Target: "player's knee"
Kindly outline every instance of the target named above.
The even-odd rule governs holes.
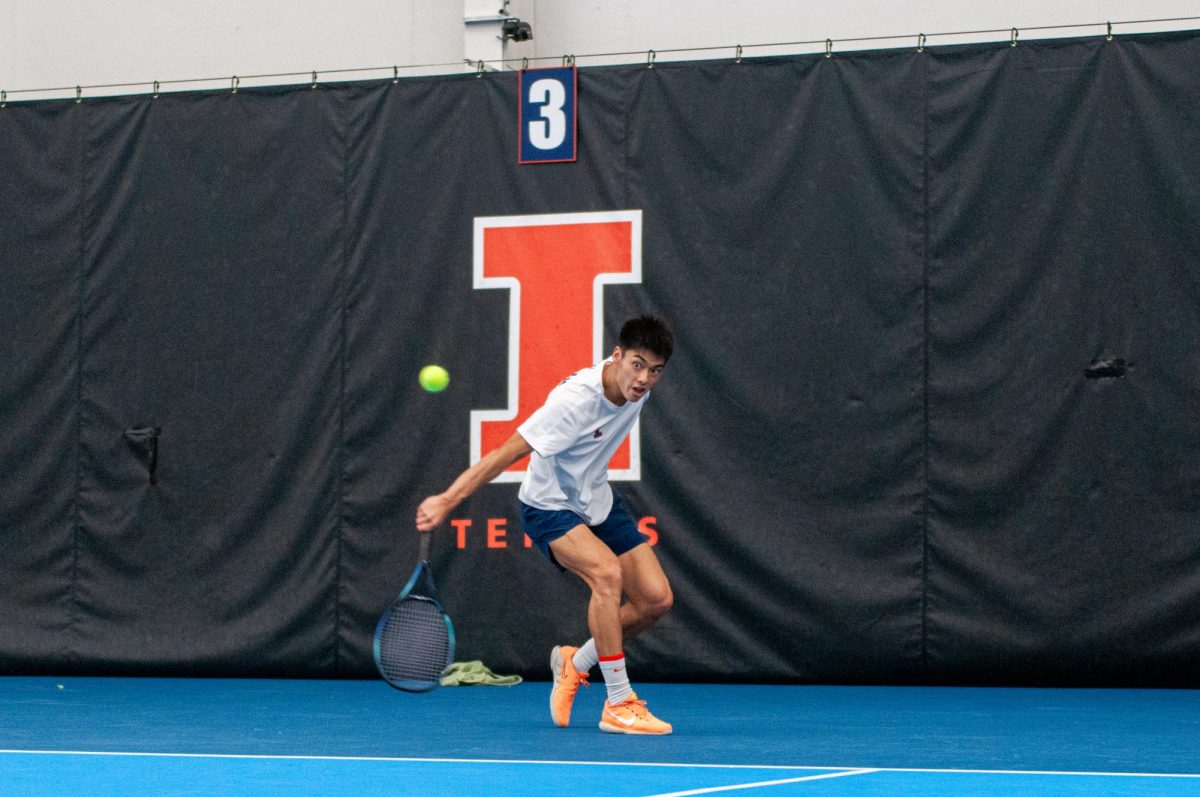
[[[664,615],[670,610],[673,605],[673,593],[668,583],[664,582],[661,586],[650,593],[645,610],[648,615],[656,619]]]
[[[610,559],[606,559],[597,564],[592,571],[590,580],[592,589],[594,593],[619,600],[622,592],[622,571],[615,556]]]
[[[673,594],[668,583],[664,581],[650,585],[643,584],[630,599],[642,617],[649,622],[653,622],[667,613],[673,605]]]

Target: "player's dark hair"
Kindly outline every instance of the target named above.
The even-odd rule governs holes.
[[[621,328],[618,339],[618,344],[622,350],[640,349],[649,351],[662,358],[664,362],[669,360],[673,351],[674,337],[667,325],[655,316],[644,315],[628,320]]]

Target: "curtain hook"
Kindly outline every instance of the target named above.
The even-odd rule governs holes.
[[[743,56],[743,48],[741,44],[736,45],[735,58],[735,63],[741,63]]]
[[[1011,29],[1011,38],[1010,47],[1017,47],[1017,41],[1019,34],[1019,30],[1015,27]]]
[[[82,91],[81,86],[78,85],[75,87],[76,91],[76,97],[75,101],[77,104],[82,102]]]
[[[832,47],[833,43],[832,40],[827,38],[826,41],[826,47],[825,58],[832,58]]]
[[[239,76],[234,75],[231,80],[231,93],[234,94],[238,93],[240,82]]]
[[[575,66],[575,55],[571,55],[564,55],[562,58],[562,66]]]
[[[1107,30],[1106,41],[1112,41],[1114,37],[1112,31],[1112,24],[1110,20],[1107,24]]]
[[[521,70],[524,71],[528,69],[529,61],[528,57],[523,57]]]
[[[482,58],[477,62],[476,69],[476,77],[477,79],[482,77],[484,73],[485,69],[485,62]]]
[[[160,81],[154,80],[152,87],[152,95],[154,99],[158,99],[160,92]]]
[[[7,92],[4,90],[0,90],[0,108],[6,107],[7,101]]]
[[[918,41],[917,52],[924,52],[926,41],[926,36],[924,33],[920,33],[918,37]]]
[[[318,73],[314,70],[312,73],[311,89],[316,89],[318,84]]]
[[[648,51],[647,58],[647,68],[654,68],[654,64],[656,57],[656,52],[652,49]]]
[[[398,83],[398,66],[393,66],[393,84]]]

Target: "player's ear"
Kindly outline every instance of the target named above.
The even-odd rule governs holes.
[[[622,352],[619,345],[614,347],[612,357],[613,361],[619,361],[621,358]]]

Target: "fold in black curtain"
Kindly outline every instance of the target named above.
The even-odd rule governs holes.
[[[0,125],[0,264],[0,670],[37,669],[49,661],[63,662],[69,653],[71,629],[78,618],[72,603],[76,522],[78,402],[80,199],[78,117],[63,105],[6,107]]]
[[[646,416],[647,477],[632,491],[661,514],[662,548],[678,597],[669,636],[650,636],[645,643],[657,661],[673,661],[687,676],[760,677],[842,680],[916,676],[921,670],[922,452],[922,61],[916,57],[878,54],[841,61],[821,58],[659,67],[640,71],[630,122],[631,204],[646,211],[646,294],[675,324],[681,345]]]
[[[79,618],[70,643],[80,667],[125,672],[322,674],[337,668],[338,575],[342,332],[343,156],[330,101],[317,93],[276,92],[99,101],[87,108],[84,142],[84,262],[78,566],[75,589]]]
[[[1174,34],[1141,42],[1068,41],[1005,49],[975,47],[931,55],[930,171],[930,676],[937,679],[1077,683],[1192,683],[1179,667],[1200,640],[1194,620],[1200,610],[1200,420],[1194,410],[1200,374],[1195,335],[1200,319],[1200,109],[1184,99],[1200,92],[1196,38]]]

